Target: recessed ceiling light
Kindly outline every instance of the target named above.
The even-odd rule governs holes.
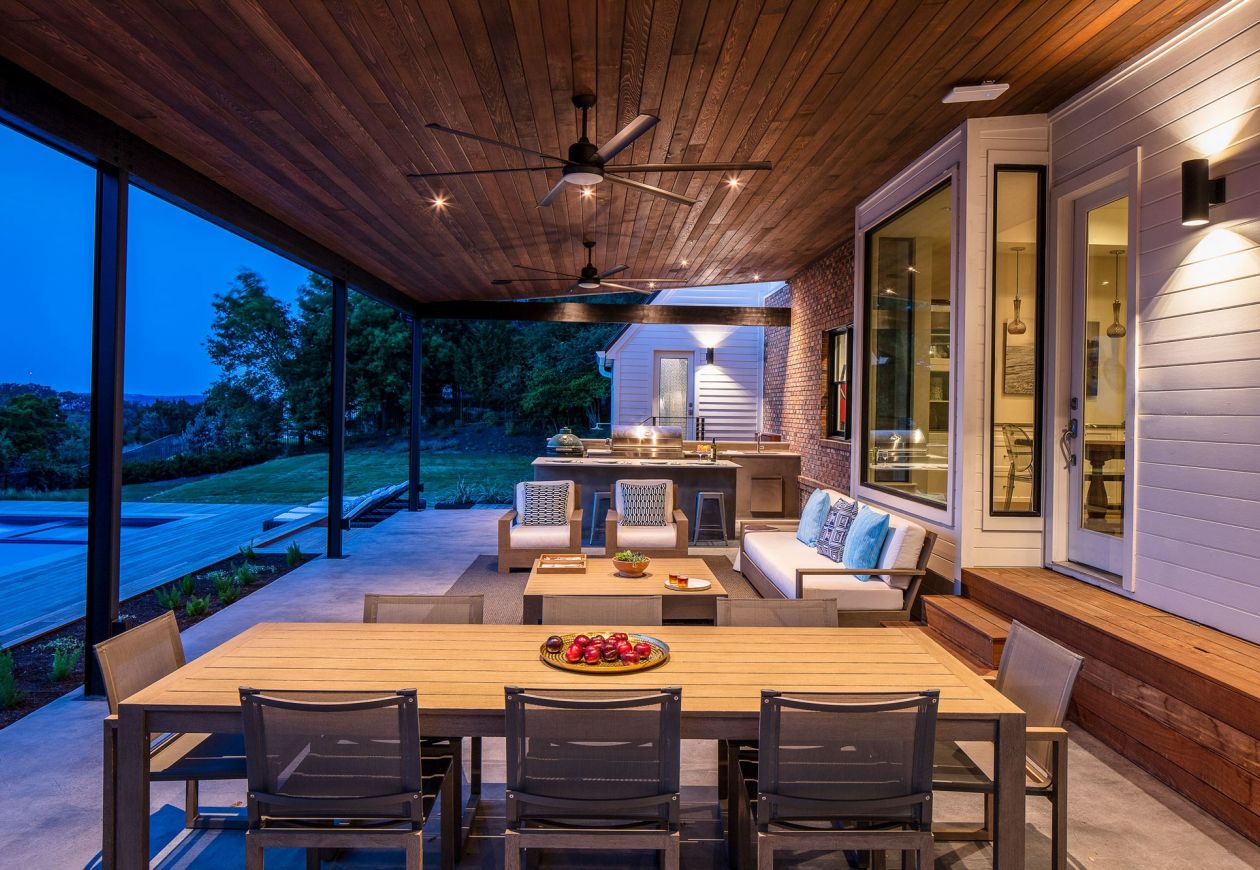
[[[654,289],[656,286],[656,282],[652,281],[649,281],[648,284],[649,289]]]
[[[581,196],[584,198],[589,198],[594,195],[594,191],[593,187],[586,186],[581,189]]]
[[[448,203],[447,195],[441,194],[434,196],[431,202],[433,207],[439,209],[445,208]]]
[[[733,189],[738,188],[742,181],[736,176],[730,176],[725,180],[729,187]]]
[[[687,259],[683,259],[680,261],[682,266],[688,266],[689,264],[688,260]]]
[[[988,101],[996,99],[1009,89],[1009,84],[988,81],[977,85],[962,85],[953,87],[942,99],[942,103],[952,103],[982,101]]]
[[[754,281],[759,281],[761,280],[761,276],[759,273],[755,273],[753,276]]]

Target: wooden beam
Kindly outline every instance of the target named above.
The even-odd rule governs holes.
[[[551,321],[582,323],[646,323],[692,325],[755,326],[767,327],[791,326],[791,309],[786,307],[752,307],[677,305],[461,301],[455,302],[422,304],[417,307],[417,316],[424,319]]]

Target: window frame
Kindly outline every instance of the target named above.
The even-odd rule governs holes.
[[[831,329],[824,333],[827,354],[825,407],[826,413],[823,430],[827,440],[845,443],[852,443],[852,401],[854,324],[849,324]],[[843,336],[845,341],[844,381],[837,380],[835,371],[836,353],[836,341]],[[836,428],[838,395],[838,388],[842,382],[845,387],[845,409],[843,430]]]
[[[988,466],[985,516],[997,518],[1037,518],[1042,516],[1043,486],[1044,404],[1042,400],[1045,372],[1044,366],[1046,289],[1047,193],[1047,169],[1045,165],[998,163],[991,167],[992,185],[990,192],[992,204],[989,244],[989,303],[992,321],[989,325],[990,359],[986,460]],[[1002,373],[996,331],[998,327],[997,302],[997,259],[998,183],[1003,172],[1025,172],[1037,175],[1036,238],[1035,283],[1036,303],[1033,307],[1036,322],[1033,339],[1034,343],[1032,483],[1031,509],[1026,511],[994,510],[997,476],[994,460],[998,443],[994,431],[996,424],[996,395],[1001,386]]]
[[[877,483],[869,479],[871,415],[866,405],[867,392],[870,388],[872,314],[871,303],[871,271],[873,267],[873,239],[880,231],[944,190],[950,190],[951,213],[950,226],[950,252],[951,270],[949,278],[951,345],[954,335],[954,307],[956,284],[956,264],[958,253],[958,227],[952,215],[956,214],[958,197],[958,178],[952,171],[871,226],[862,229],[862,290],[863,356],[861,377],[863,406],[859,448],[861,453],[857,482],[859,488],[921,505],[949,517],[953,506],[953,468],[948,468],[945,498],[941,501]],[[951,420],[955,411],[955,374],[952,359],[955,355],[951,346],[951,363],[949,381],[949,413]],[[952,464],[956,434],[950,430],[948,434],[948,462]],[[909,373],[911,394],[915,369],[911,364]]]

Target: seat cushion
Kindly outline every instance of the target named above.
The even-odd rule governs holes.
[[[620,517],[621,524],[625,526],[662,526],[666,524],[672,511],[672,483],[667,480],[623,480],[616,483],[616,501],[615,508]]]
[[[569,547],[570,526],[566,523],[559,525],[512,525],[509,529],[509,545],[514,549],[561,548]]]
[[[863,505],[850,526],[843,553],[843,563],[849,568],[873,568],[878,566],[888,531],[890,520],[890,515]],[[870,575],[855,575],[862,580],[870,579]]]
[[[859,511],[858,503],[840,496],[833,504],[827,515],[816,543],[817,552],[836,562],[842,562],[845,543],[854,519]]]
[[[796,535],[797,539],[808,546],[816,546],[820,534],[825,520],[831,507],[831,500],[826,490],[822,489],[814,489],[800,513],[800,519]]]
[[[882,568],[913,569],[917,568],[919,559],[926,541],[926,529],[917,523],[890,513],[888,531],[878,565]],[[886,575],[880,578],[896,587],[904,590],[910,587],[913,578],[906,576],[890,576]]]
[[[634,526],[622,524],[618,525],[616,543],[618,548],[641,549],[673,549],[677,547],[677,526],[672,523],[661,526]]]
[[[553,526],[566,524],[570,518],[574,503],[573,492],[573,483],[569,481],[526,481],[517,484],[516,503],[519,524],[527,526]]]
[[[746,532],[744,539],[744,557],[754,565],[788,598],[796,598],[796,570],[837,568],[836,563],[796,540],[792,531]],[[840,610],[899,610],[903,605],[903,592],[878,579],[862,581],[848,575],[819,575],[806,577],[803,584],[805,598],[833,598]]]

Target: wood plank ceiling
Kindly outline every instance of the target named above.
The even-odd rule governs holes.
[[[790,276],[851,233],[854,205],[966,117],[1045,112],[1212,5],[1211,0],[951,0],[944,2],[842,0],[420,0],[118,0],[0,0],[0,53],[420,301],[509,297],[523,287],[490,286],[491,278],[519,276],[513,262],[572,273],[582,264],[582,235],[597,239],[596,265],[630,264],[626,277],[674,276],[698,285]],[[598,95],[592,139],[600,143],[641,111],[658,115],[662,122],[613,162],[773,160],[772,172],[744,173],[736,190],[719,173],[635,176],[701,201],[690,208],[606,182],[591,203],[571,188],[549,209],[535,207],[559,172],[486,175],[452,179],[431,190],[406,178],[406,173],[530,165],[527,156],[426,130],[431,121],[559,155],[577,138],[578,118],[569,97],[584,90]],[[1009,82],[1011,91],[993,103],[943,105],[938,101],[951,85],[990,79]],[[430,205],[438,192],[451,200],[442,211]]]

